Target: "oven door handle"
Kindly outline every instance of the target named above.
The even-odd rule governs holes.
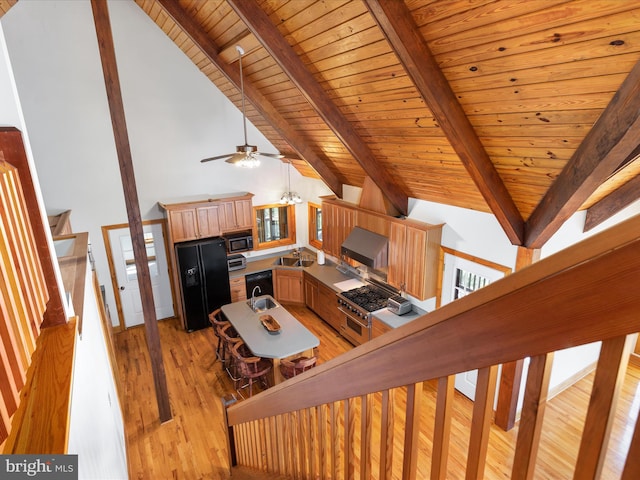
[[[363,322],[363,319],[359,318],[356,316],[354,316],[349,312],[340,307],[338,307],[339,312],[340,311],[350,319],[358,324],[364,328],[368,328],[369,327],[369,323],[367,322]]]

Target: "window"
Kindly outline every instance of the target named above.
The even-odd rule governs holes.
[[[308,220],[309,230],[308,234],[309,238],[309,244],[321,250],[323,244],[322,233],[322,210],[320,205],[309,202],[308,205]]]
[[[257,237],[257,242],[256,249],[261,249],[294,244],[296,243],[295,212],[295,205],[284,205],[277,204],[254,207],[254,219],[256,227]]]

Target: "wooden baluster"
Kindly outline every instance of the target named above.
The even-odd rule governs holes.
[[[327,426],[326,419],[326,413],[327,405],[321,405],[316,407],[317,428],[318,432],[319,452],[318,451],[319,457],[318,472],[320,480],[324,480],[326,477],[327,453],[327,445],[326,443],[327,439],[326,430]]]
[[[437,396],[436,401],[436,410],[434,422],[434,432],[431,474],[431,480],[444,480],[447,476],[447,461],[449,453],[449,447],[454,394],[455,392],[455,376],[450,376],[438,378]]]
[[[420,411],[422,391],[422,383],[412,384],[407,386],[406,414],[404,446],[403,452],[404,454],[402,480],[415,480],[417,468],[418,442],[420,427]]]
[[[382,395],[381,420],[380,463],[379,466],[379,480],[391,480],[392,476],[393,458],[394,428],[394,390],[383,390]]]
[[[226,395],[221,398],[224,424],[226,427],[226,442],[229,464],[230,467],[237,465],[237,448],[236,435],[237,429],[228,425],[227,408],[238,401],[233,395]]]
[[[356,421],[355,414],[355,400],[351,398],[344,401],[344,407],[345,429],[344,437],[345,441],[344,450],[345,454],[344,461],[344,471],[345,479],[350,480],[354,480],[355,474],[355,425]]]
[[[363,395],[361,398],[361,436],[360,459],[360,476],[361,480],[370,480],[371,476],[371,470],[372,466],[371,453],[372,427],[372,402],[371,395]]]
[[[283,415],[277,415],[275,419],[276,439],[274,443],[276,450],[277,473],[284,474],[286,473],[286,457],[285,459],[286,451],[286,438],[284,434],[283,427]]]
[[[640,463],[637,458],[640,458],[640,412],[637,417],[634,433],[629,448],[621,480],[637,480],[640,476]]]
[[[316,408],[308,408],[308,426],[307,426],[309,433],[309,470],[311,478],[319,478],[316,458],[317,458],[319,445],[317,440],[318,438],[316,428],[313,427],[317,425]]]
[[[331,426],[330,432],[331,448],[331,478],[338,478],[339,472],[339,458],[340,444],[338,440],[339,437],[338,432],[338,414],[335,401],[330,404]],[[346,451],[346,447],[343,447],[342,451]]]
[[[552,353],[532,357],[529,366],[520,422],[512,471],[512,480],[528,480],[533,478],[539,443],[547,400],[548,389],[554,355],[553,351]]]
[[[295,457],[293,436],[292,427],[292,413],[288,413],[283,416],[284,422],[284,433],[286,441],[286,450],[285,454],[286,464],[286,474],[291,477],[294,476],[295,466]]]
[[[478,370],[478,376],[475,396],[467,462],[466,480],[482,480],[484,473],[485,461],[493,410],[493,405],[495,396],[497,373],[498,366],[490,366]]]
[[[595,375],[593,387],[582,436],[580,448],[573,479],[599,478],[604,462],[611,429],[614,420],[616,403],[622,386],[630,355],[635,339],[635,335],[629,335],[603,340]]]
[[[308,458],[309,452],[307,446],[308,433],[305,428],[307,415],[307,410],[298,410],[297,424],[299,435],[298,433],[299,468],[300,474],[302,479],[308,478]]]

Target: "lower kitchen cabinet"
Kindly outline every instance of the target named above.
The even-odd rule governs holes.
[[[274,288],[275,298],[282,303],[304,304],[303,285],[303,271],[299,270],[278,268],[274,270]]]
[[[342,320],[342,313],[338,310],[336,294],[334,290],[320,282],[318,284],[318,289],[317,308],[316,313],[327,323],[332,326],[335,330],[339,331]]]
[[[242,277],[238,277],[230,279],[231,302],[235,302],[241,301],[247,299],[247,295],[245,281],[245,276],[240,276]]]
[[[314,277],[304,272],[304,297],[306,306],[313,311],[317,313],[318,295],[318,286],[319,282]]]
[[[372,322],[371,339],[375,338],[391,330],[392,329],[388,325],[374,317],[372,318]]]
[[[304,277],[304,284],[305,302],[306,306],[317,314],[321,318],[335,329],[339,331],[341,320],[341,314],[337,308],[336,293],[332,289],[305,272]]]

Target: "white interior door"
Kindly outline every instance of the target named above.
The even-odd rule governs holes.
[[[441,303],[443,305],[466,295],[504,276],[504,272],[469,260],[461,257],[445,253]],[[455,382],[455,388],[473,401],[475,398],[475,393],[477,382],[477,370],[473,370],[456,375]]]
[[[121,322],[126,328],[144,323],[141,298],[129,227],[110,229],[108,235],[113,267],[112,278],[115,274],[117,284],[116,293],[119,297],[122,315]],[[161,222],[142,225],[144,234],[157,319],[172,317],[174,312],[168,265]]]

